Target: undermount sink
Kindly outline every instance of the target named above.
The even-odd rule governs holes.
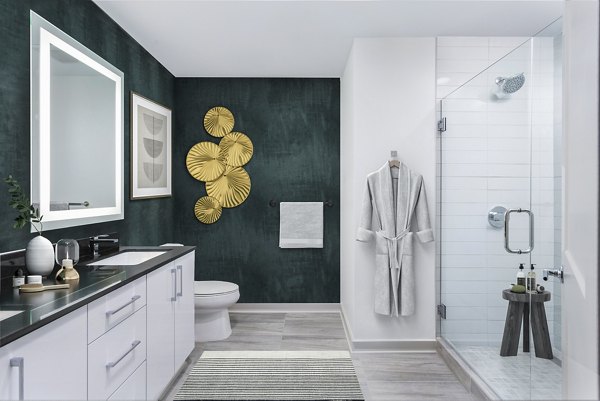
[[[24,311],[20,310],[8,310],[6,311],[0,311],[0,321],[4,320],[21,313]]]
[[[89,263],[88,266],[105,266],[128,265],[136,265],[140,264],[165,253],[167,251],[125,251],[114,256],[103,259],[93,263]]]

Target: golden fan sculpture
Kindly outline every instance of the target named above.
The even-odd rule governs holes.
[[[204,127],[209,134],[215,137],[222,137],[232,131],[235,121],[233,114],[225,107],[218,106],[212,108],[205,114],[204,121]]]
[[[245,201],[249,194],[251,186],[251,181],[247,172],[241,167],[237,167],[227,166],[226,170],[222,176],[215,180],[206,183],[206,188],[208,195],[218,200],[224,208],[232,208],[240,205]]]
[[[208,196],[203,196],[198,199],[194,208],[194,212],[197,219],[204,224],[213,224],[220,218],[223,208],[232,208],[240,205],[248,198],[251,187],[251,180],[243,166],[249,162],[253,155],[254,147],[249,137],[240,132],[232,132],[235,120],[232,112],[224,107],[218,106],[210,109],[204,116],[204,127],[208,134],[214,137],[222,138],[218,145],[212,142],[205,141],[195,144],[189,151],[186,158],[186,166],[189,172],[196,180],[204,182]]]
[[[220,203],[216,199],[209,196],[204,196],[199,199],[196,203],[194,208],[195,214],[198,220],[205,224],[211,224],[215,222],[220,218],[222,211],[222,207]]]
[[[221,152],[219,156],[223,159],[228,166],[240,167],[246,164],[251,158],[253,154],[253,144],[247,136],[239,132],[232,132],[225,135],[220,141],[219,146]]]
[[[221,148],[217,145],[211,142],[200,142],[193,146],[189,151],[186,158],[186,165],[190,174],[196,179],[205,182],[214,180],[220,177],[225,170],[226,166],[224,162],[223,156],[221,156]]]

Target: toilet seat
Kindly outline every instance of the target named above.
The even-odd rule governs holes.
[[[233,283],[221,281],[194,281],[194,289],[195,297],[212,297],[230,294],[234,293],[239,291],[239,286]]]

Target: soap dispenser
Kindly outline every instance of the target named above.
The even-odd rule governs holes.
[[[525,287],[526,283],[525,275],[524,270],[524,264],[522,263],[520,263],[519,268],[517,275],[517,280],[516,284]]]
[[[535,264],[531,264],[530,267],[530,271],[527,275],[527,292],[530,293],[535,293],[537,292],[536,287],[536,273],[534,272],[534,268]]]

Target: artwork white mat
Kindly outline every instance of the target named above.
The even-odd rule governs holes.
[[[171,110],[138,94],[131,92],[131,184],[130,199],[137,199],[167,197],[172,196],[171,187],[171,156],[172,151],[171,144]]]

